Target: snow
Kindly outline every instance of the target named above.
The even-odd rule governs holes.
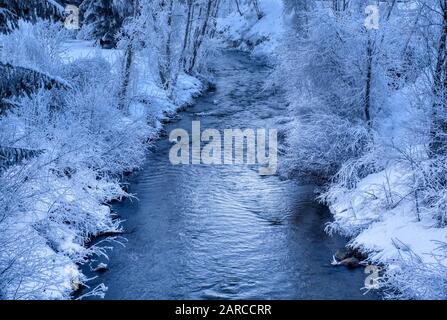
[[[380,160],[384,169],[360,179],[354,188],[348,188],[336,183],[331,185],[322,198],[328,203],[335,220],[326,227],[329,232],[339,232],[351,238],[349,245],[367,254],[370,261],[376,264],[385,266],[383,277],[385,285],[402,291],[402,298],[437,299],[444,299],[442,281],[437,288],[431,283],[424,284],[425,278],[447,269],[447,256],[441,252],[447,242],[447,228],[439,226],[439,221],[432,213],[430,207],[424,207],[422,188],[416,198],[415,185],[419,179],[420,169],[412,167],[417,164],[422,167],[429,161],[419,136],[425,115],[422,110],[411,103],[415,98],[407,86],[390,96],[385,118],[381,119],[377,138],[378,148],[382,148]],[[409,272],[413,274],[413,282],[410,286]],[[406,281],[409,285],[404,290],[401,283]],[[401,159],[405,155],[411,159]],[[390,297],[397,297],[393,292]]]
[[[45,0],[48,2],[56,8],[59,12],[61,14],[65,11],[64,7],[57,2],[58,1],[52,0]]]
[[[79,40],[69,40],[64,43],[62,52],[61,56],[64,62],[69,63],[75,61],[79,59],[83,59],[97,57],[101,57],[108,61],[112,66],[116,66],[123,55],[123,51],[118,49],[110,50],[104,50],[95,45],[95,41]]]
[[[228,42],[239,49],[251,52],[254,56],[273,60],[276,54],[276,50],[279,45],[282,34],[284,30],[283,16],[283,3],[279,0],[259,0],[260,9],[265,14],[259,21],[253,9],[245,5],[241,6],[242,16],[236,11],[233,11],[229,14],[223,17],[218,18],[217,28],[225,42]]]
[[[414,212],[405,210],[400,207],[401,212],[387,215],[382,221],[374,223],[359,235],[352,241],[352,245],[370,251],[370,258],[375,261],[392,265],[394,261],[399,259],[402,251],[406,251],[410,250],[414,253],[418,255],[423,263],[433,263],[438,262],[433,255],[441,242],[447,242],[447,232],[442,228],[432,228],[436,221],[418,221],[413,215]],[[399,246],[400,242],[404,246]]]
[[[380,11],[390,13],[381,18],[379,30],[370,31],[358,28],[364,25],[363,5],[353,3],[344,8],[333,8],[334,3],[298,1],[285,2],[290,13],[285,20],[286,30],[276,50],[279,57],[274,76],[286,91],[292,121],[287,129],[286,150],[281,172],[288,177],[316,177],[323,185],[319,199],[330,207],[334,220],[325,227],[328,233],[339,233],[348,237],[350,246],[366,254],[370,262],[382,267],[381,280],[383,297],[394,299],[447,299],[447,191],[445,185],[447,168],[445,150],[432,150],[433,135],[437,134],[444,140],[445,132],[432,124],[446,123],[445,112],[434,110],[438,99],[444,99],[433,92],[433,73],[442,54],[438,53],[440,29],[425,26],[441,22],[429,11],[438,8],[434,2],[427,7],[416,4],[396,3],[392,11],[387,4],[378,3]],[[427,46],[427,38],[432,43]]]
[[[131,103],[127,116],[117,112],[109,93],[100,91],[115,83],[102,83],[97,81],[109,81],[111,76],[118,83],[123,50],[102,50],[89,41],[66,40],[58,47],[57,58],[48,64],[41,43],[37,41],[39,26],[33,29],[22,23],[23,28],[10,35],[0,36],[1,43],[9,44],[2,48],[1,57],[6,59],[10,58],[34,70],[40,71],[54,63],[59,65],[51,70],[68,70],[64,77],[72,72],[85,72],[84,63],[90,58],[87,68],[102,66],[109,70],[92,69],[97,79],[87,79],[95,85],[84,88],[81,96],[70,96],[66,113],[61,112],[60,119],[55,120],[53,126],[48,126],[44,119],[48,111],[45,93],[41,93],[43,99],[37,103],[29,98],[24,98],[24,106],[5,117],[0,118],[0,145],[45,150],[40,156],[8,169],[0,175],[1,192],[0,203],[4,206],[7,216],[0,225],[0,242],[4,246],[0,254],[0,266],[13,259],[12,267],[2,276],[2,299],[67,299],[86,280],[77,266],[93,255],[105,255],[105,248],[89,245],[89,240],[97,235],[121,232],[120,220],[114,220],[107,202],[129,196],[122,188],[118,178],[123,172],[139,168],[144,162],[148,139],[155,139],[162,126],[162,120],[177,111],[179,107],[189,104],[203,91],[203,84],[198,79],[182,73],[179,77],[173,100],[146,74],[150,61],[137,56],[131,93],[145,101]],[[91,128],[85,120],[86,109],[95,123]],[[32,50],[22,50],[22,41],[30,41]],[[40,53],[42,63],[38,68],[35,62],[36,52]],[[50,75],[54,78],[63,79],[62,74]],[[38,118],[33,116],[37,107],[40,113]],[[30,122],[34,123],[35,131],[29,128]],[[109,78],[103,79],[102,70]],[[95,292],[101,294],[102,287]],[[26,33],[26,38],[19,36]]]
[[[364,22],[363,10],[353,5],[344,10],[335,10],[331,3],[304,1],[258,0],[262,15],[258,17],[252,1],[239,1],[240,11],[236,10],[234,1],[224,3],[217,19],[217,33],[223,43],[265,59],[277,68],[272,78],[286,90],[291,112],[287,132],[286,175],[306,171],[329,180],[320,199],[329,205],[334,219],[325,230],[349,236],[349,245],[367,254],[370,262],[384,267],[382,279],[388,298],[447,299],[447,191],[445,187],[446,155],[428,156],[429,130],[433,122],[433,73],[440,23],[435,2],[426,4],[398,4],[375,32],[359,31]],[[128,92],[130,104],[127,110],[118,110],[117,94],[122,83],[123,49],[103,50],[94,41],[78,40],[59,23],[38,20],[33,24],[19,20],[19,27],[8,34],[0,34],[0,61],[63,84],[67,92],[61,93],[56,90],[41,90],[25,97],[0,97],[21,106],[0,117],[0,147],[4,150],[37,150],[37,155],[17,161],[14,166],[0,166],[0,200],[2,215],[0,222],[0,294],[6,299],[66,299],[86,280],[77,267],[94,254],[105,255],[104,249],[88,245],[91,238],[101,234],[121,232],[120,220],[113,220],[108,202],[128,196],[121,186],[119,178],[122,173],[139,168],[144,161],[147,141],[156,138],[166,117],[172,116],[180,107],[191,104],[204,87],[197,75],[205,70],[216,42],[208,41],[199,51],[199,63],[184,73],[180,62],[196,43],[188,42],[184,52],[177,47],[183,38],[168,26],[154,35],[155,26],[164,22],[154,14],[145,14],[123,29],[117,47],[126,48],[127,40],[142,48],[135,53]],[[162,78],[159,73],[167,52],[161,52],[168,38],[173,44],[169,61],[176,61]],[[160,16],[171,14],[155,4],[143,2],[146,13],[161,12]],[[174,88],[165,82],[166,91],[161,89],[161,78],[176,79]],[[369,93],[368,108],[372,121],[365,120],[365,92]],[[185,16],[174,14],[174,27],[183,26]],[[201,19],[193,19],[192,30],[199,30]],[[54,0],[45,0],[61,11],[65,10]],[[177,2],[179,13],[186,10],[185,3]],[[0,7],[0,14],[7,20],[9,11]],[[291,6],[284,20],[284,5]],[[368,63],[372,74],[365,77]],[[385,10],[386,3],[378,3]]]
[[[336,196],[332,199],[330,208],[335,218],[335,223],[348,235],[353,236],[350,245],[363,251],[369,253],[369,258],[378,263],[391,264],[400,257],[402,248],[396,244],[401,243],[420,257],[424,263],[434,263],[433,253],[439,246],[439,242],[447,242],[447,230],[443,228],[435,228],[436,222],[432,218],[426,217],[420,221],[417,217],[413,199],[408,197],[409,191],[407,187],[410,178],[407,170],[400,168],[395,168],[372,174],[361,180],[354,190],[338,190]],[[330,192],[335,193],[335,189]]]

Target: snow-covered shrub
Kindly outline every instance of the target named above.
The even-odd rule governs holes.
[[[9,158],[1,159],[0,184],[0,244],[2,248],[0,255],[0,293],[3,298],[28,299],[48,298],[65,299],[85,280],[76,265],[93,254],[104,254],[104,250],[96,246],[86,246],[91,238],[102,233],[115,233],[121,230],[119,220],[114,220],[107,202],[127,196],[120,186],[119,178],[122,172],[132,170],[140,165],[144,159],[147,140],[155,134],[155,128],[149,126],[144,116],[129,115],[118,108],[116,81],[120,78],[106,61],[100,58],[80,58],[67,64],[60,58],[62,53],[59,49],[62,40],[58,38],[61,27],[43,23],[30,30],[25,26],[1,38],[2,48],[1,62],[8,62],[7,66],[15,72],[35,70],[37,76],[28,79],[53,79],[62,86],[40,86],[12,96],[16,104],[0,117],[0,154]],[[24,78],[10,77],[11,81]]]
[[[399,258],[385,273],[382,277],[385,281],[383,291],[386,299],[408,299],[431,300],[445,300],[447,297],[447,272],[446,259],[447,255],[446,248],[446,243],[436,243],[437,247],[433,253],[433,261],[424,263],[420,256],[414,252],[404,244],[397,242],[396,245],[400,247]]]
[[[368,146],[371,136],[372,119],[379,111],[380,98],[371,99],[374,92],[384,89],[383,79],[370,76],[367,69],[369,59],[367,48],[372,46],[370,36],[366,31],[353,32],[362,16],[355,11],[334,13],[329,9],[324,7],[300,12],[306,19],[290,18],[289,30],[281,48],[280,63],[276,72],[276,78],[279,83],[285,83],[291,113],[295,120],[296,125],[288,136],[288,158],[285,168],[285,173],[308,174],[323,178],[331,178],[345,161],[362,155]],[[372,93],[368,96],[364,93],[367,88]]]
[[[110,79],[110,73],[112,66],[108,61],[101,57],[94,57],[90,58],[79,58],[72,62],[67,63],[61,71],[62,77],[74,86],[77,86],[83,89],[87,86],[93,82],[100,83],[108,82]]]
[[[34,210],[36,202],[40,197],[39,192],[30,187],[30,183],[45,182],[38,177],[42,163],[35,159],[25,165],[11,168],[0,176],[0,206],[2,210],[2,215],[0,221],[0,244],[2,248],[0,252],[0,267],[1,273],[0,280],[1,288],[0,297],[8,299],[67,298],[72,289],[72,285],[79,279],[79,273],[74,263],[67,257],[58,254],[47,246],[47,241],[31,224],[44,218],[41,211]],[[45,197],[47,194],[46,185],[41,183],[41,187],[45,187]]]
[[[269,62],[274,63],[279,43],[284,31],[284,26],[282,17],[284,8],[283,1],[279,0],[269,0],[243,1],[240,0],[236,1],[228,1],[225,6],[222,5],[220,16],[217,20],[217,30],[221,39],[232,46],[245,51],[250,51],[254,56],[264,58]]]
[[[54,76],[59,75],[61,61],[59,60],[64,49],[62,43],[68,39],[68,33],[62,23],[55,23],[47,21],[39,21],[34,24],[27,22],[19,21],[19,28],[7,35],[0,35],[0,57],[2,62],[18,66],[26,67],[45,72]]]
[[[441,157],[432,158],[416,164],[414,169],[415,181],[414,189],[417,190],[419,198],[418,208],[420,215],[432,217],[438,221],[437,226],[440,227],[447,227],[447,187],[446,183],[447,179],[447,156],[439,156]]]
[[[342,164],[354,158],[361,156],[362,151],[366,149],[369,141],[369,132],[364,126],[358,125],[354,125],[349,121],[338,116],[329,114],[314,113],[307,116],[300,117],[296,122],[292,123],[292,127],[289,129],[286,141],[288,152],[281,165],[281,169],[282,173],[290,176],[312,176],[318,180],[325,179],[335,174]]]

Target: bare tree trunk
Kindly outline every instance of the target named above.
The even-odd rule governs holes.
[[[215,4],[216,0],[208,0],[207,2],[207,6],[205,16],[201,28],[198,33],[195,39],[192,50],[192,56],[188,68],[187,73],[191,74],[194,68],[196,63],[199,50],[202,44],[208,29],[209,19],[211,15],[213,4]]]
[[[370,101],[371,97],[372,71],[372,64],[373,56],[372,42],[370,38],[368,38],[367,51],[367,71],[366,80],[364,108],[364,114],[366,123],[370,128],[371,124],[371,117],[370,115],[371,103]]]
[[[194,13],[193,0],[186,0],[187,6],[187,18],[185,30],[185,34],[184,36],[182,49],[181,56],[181,65],[184,70],[186,65],[186,60],[185,53],[190,41],[190,34],[192,22],[193,15]]]
[[[133,63],[133,53],[134,55],[132,41],[129,41],[129,43],[127,46],[125,53],[126,57],[124,66],[123,75],[123,79],[121,87],[119,94],[119,103],[118,105],[119,109],[125,111],[128,103],[127,98],[129,88],[131,72],[131,68]]]
[[[164,86],[165,90],[171,91],[172,87],[171,89],[172,83],[170,82],[174,79],[171,78],[172,64],[171,41],[172,43],[172,26],[173,4],[173,0],[169,0],[169,4],[167,22],[168,33],[166,43],[165,49],[166,61],[166,80],[167,80]]]
[[[131,72],[134,56],[133,44],[134,40],[132,35],[130,35],[128,44],[126,48],[125,55],[125,61],[123,73],[123,80],[119,94],[119,100],[118,105],[119,109],[123,111],[127,109],[127,103],[128,105],[127,97],[129,89]],[[135,19],[138,16],[139,6],[139,0],[134,0],[134,13],[133,15]]]
[[[436,155],[445,148],[445,144],[439,136],[440,131],[443,131],[447,133],[447,124],[440,117],[445,111],[445,93],[447,84],[446,55],[447,25],[447,0],[444,0],[442,8],[443,12],[443,17],[442,28],[437,51],[437,61],[433,77],[433,98],[434,100],[432,108],[432,122],[430,130],[431,140],[429,147],[429,151],[432,156]]]
[[[349,4],[349,0],[332,0],[332,5],[333,11],[338,12],[344,11],[348,8]]]
[[[172,34],[172,30],[173,0],[168,0],[167,9],[167,17],[166,22],[167,34],[165,42],[163,45],[162,54],[158,59],[158,68],[159,78],[163,89],[169,92],[171,90],[171,86],[172,74],[171,75],[172,67],[171,44]],[[157,21],[156,17],[154,17],[155,24],[155,32],[162,32],[162,30],[156,26],[157,23],[164,23],[161,21]],[[166,2],[163,1],[161,4],[162,9],[166,6]]]
[[[390,20],[389,19],[397,1],[398,0],[392,0],[392,2],[387,13],[386,20]]]
[[[213,21],[212,27],[209,34],[210,34],[210,38],[214,38],[215,36],[216,31],[217,27],[217,18],[219,11],[221,0],[216,0],[216,5],[215,3],[214,11],[212,15]]]
[[[404,56],[406,52],[414,33],[418,25],[419,20],[421,16],[421,13],[424,7],[423,5],[420,5],[420,8],[416,17],[416,19],[410,32],[407,38],[406,42],[402,51],[402,56]]]
[[[243,16],[243,14],[240,9],[239,2],[239,0],[235,0],[237,10],[240,16]]]

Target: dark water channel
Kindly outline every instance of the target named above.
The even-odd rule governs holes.
[[[278,176],[259,176],[257,168],[240,165],[187,165],[173,166],[169,161],[168,155],[171,144],[165,136],[157,141],[143,169],[131,177],[130,189],[139,199],[115,204],[114,209],[123,218],[128,240],[125,247],[115,246],[108,262],[108,269],[89,285],[103,282],[108,288],[105,299],[372,299],[373,295],[363,295],[360,289],[364,284],[365,275],[362,269],[349,270],[343,267],[334,267],[330,265],[332,254],[347,242],[338,236],[330,237],[324,231],[325,223],[330,220],[328,209],[314,202],[313,187],[294,181],[281,180]],[[200,120],[202,129],[213,128],[220,130],[227,128],[281,128],[288,120],[287,109],[282,96],[270,90],[263,90],[263,83],[269,75],[269,68],[241,53],[229,51],[220,56],[216,77],[217,89],[198,99],[194,106],[179,115],[182,119],[165,127],[168,132],[176,127],[191,131],[192,120]]]

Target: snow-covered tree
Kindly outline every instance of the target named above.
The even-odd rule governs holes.
[[[9,0],[0,0],[0,32],[5,34],[18,26],[18,20],[21,19],[35,22],[38,18],[45,19],[59,19],[63,17],[64,8],[55,0],[29,0],[25,1]]]
[[[128,77],[133,55],[139,55],[157,63],[149,63],[152,67],[151,76],[155,78],[162,89],[166,91],[171,98],[175,99],[175,89],[179,75],[183,72],[190,73],[200,73],[201,66],[205,64],[207,52],[205,46],[213,34],[215,18],[218,11],[218,1],[213,0],[205,1],[192,1],[161,0],[149,2],[140,2],[135,18],[127,20],[122,30],[120,43],[126,50],[126,60],[124,64],[124,83],[123,88],[127,87],[129,82],[126,78]]]
[[[362,155],[373,143],[373,133],[377,124],[376,118],[382,111],[382,106],[388,93],[392,89],[389,84],[394,81],[392,70],[396,67],[395,58],[390,52],[400,50],[404,43],[394,31],[399,22],[394,21],[386,23],[388,14],[392,8],[384,3],[381,12],[385,12],[381,28],[377,30],[370,30],[364,27],[366,2],[363,4],[339,1],[332,2],[290,1],[285,6],[288,14],[289,30],[284,38],[281,63],[279,70],[279,81],[287,83],[287,89],[293,113],[296,117],[296,131],[289,135],[290,153],[290,169],[295,172],[310,173],[323,178],[331,177],[345,161]]]
[[[447,198],[447,139],[446,80],[447,2],[443,0],[409,1],[285,1],[285,14],[288,28],[283,37],[276,80],[285,87],[293,118],[287,134],[288,152],[285,169],[286,173],[323,178],[325,190],[320,199],[331,206],[335,221],[328,225],[327,231],[341,233],[352,238],[351,245],[369,254],[372,262],[392,265],[381,279],[386,298],[424,299],[429,298],[446,299],[445,266],[445,237]],[[367,28],[368,5],[377,6],[369,9],[381,14],[377,28]],[[407,243],[400,241],[399,237],[404,237],[403,230],[419,230],[415,238],[425,239],[424,246],[407,237]],[[382,243],[379,249],[376,245],[376,240]],[[387,234],[380,233],[386,228]]]
[[[186,72],[190,74],[193,73],[198,66],[198,61],[202,60],[206,60],[207,53],[206,44],[208,40],[214,36],[216,24],[216,19],[220,5],[220,0],[203,0],[193,4],[192,6],[188,6],[188,12],[191,21],[188,26],[185,32],[185,52],[187,56],[184,61],[184,67]]]
[[[82,3],[81,8],[84,18],[83,23],[84,27],[84,31],[89,38],[97,39],[104,48],[113,48],[116,42],[115,37],[121,25],[121,18],[114,8],[113,0],[87,0]]]
[[[67,298],[84,280],[75,263],[84,263],[86,258],[94,254],[105,254],[104,249],[95,246],[87,248],[86,244],[94,235],[120,233],[119,220],[113,220],[109,207],[103,204],[113,199],[119,199],[126,195],[120,184],[118,177],[122,172],[134,169],[144,157],[145,143],[155,131],[144,118],[131,120],[118,107],[118,84],[121,77],[116,73],[112,73],[110,63],[99,57],[81,58],[69,63],[61,59],[65,31],[62,24],[41,21],[33,25],[23,22],[8,35],[0,35],[1,99],[11,105],[0,114],[0,243],[0,297],[10,299]]]

